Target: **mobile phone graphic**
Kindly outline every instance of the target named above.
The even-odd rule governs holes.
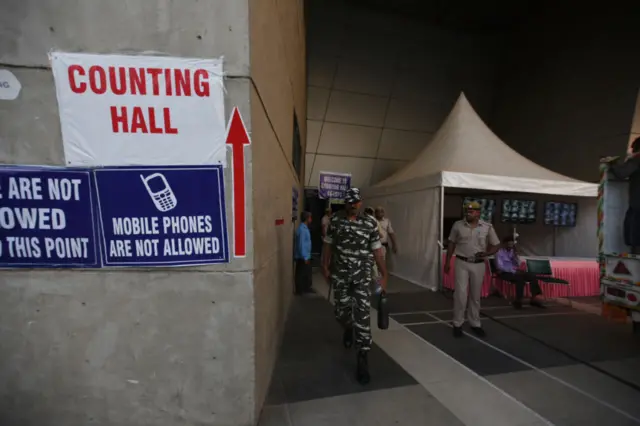
[[[164,175],[157,172],[146,177],[140,175],[148,193],[157,209],[162,212],[166,212],[171,210],[177,206],[177,199]]]

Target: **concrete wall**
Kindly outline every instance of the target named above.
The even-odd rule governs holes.
[[[596,6],[556,5],[537,14],[530,13],[515,33],[492,36],[454,32],[427,26],[406,16],[376,13],[361,6],[353,7],[345,0],[307,0],[309,6],[308,141],[306,186],[317,186],[319,171],[353,172],[353,185],[364,186],[375,183],[402,167],[426,144],[447,113],[460,90],[464,90],[484,121],[506,142],[523,155],[544,166],[579,179],[594,180],[598,178],[598,156],[621,152],[638,128],[632,129],[631,123],[638,90],[637,71],[640,59],[635,53],[640,37],[635,28],[633,11]]]
[[[406,16],[378,13],[362,7],[352,7],[344,0],[308,0],[308,136],[305,185],[313,187],[318,185],[319,171],[352,172],[352,185],[364,187],[382,180],[405,165],[424,147],[450,110],[460,91],[464,91],[481,116],[486,119],[491,110],[494,78],[494,63],[501,46],[499,39],[476,34],[461,34],[427,26]]]
[[[218,267],[143,270],[57,271],[0,271],[0,425],[212,425],[243,426],[255,423],[255,393],[254,318],[253,232],[249,229],[249,257]],[[51,49],[99,53],[155,51],[177,56],[225,57],[227,114],[237,104],[248,126],[252,124],[248,7],[246,1],[142,0],[88,2],[81,0],[6,0],[0,4],[0,64],[14,73],[22,83],[22,93],[16,101],[0,101],[0,163],[63,165],[63,154],[53,81],[46,54]],[[252,193],[251,151],[247,152],[248,194]],[[252,217],[253,198],[248,198],[248,215]]]
[[[598,180],[598,160],[600,155],[614,155],[623,153],[630,136],[632,118],[638,91],[638,68],[640,60],[636,52],[640,38],[635,29],[634,14],[614,13],[599,5],[597,11],[584,10],[589,6],[564,11],[554,6],[554,11],[542,17],[535,17],[516,34],[511,37],[512,42],[500,67],[499,79],[501,83],[498,88],[492,122],[499,136],[526,157],[555,171],[580,179],[594,181]]]
[[[293,290],[292,277],[293,269],[292,250],[294,225],[291,220],[292,208],[292,187],[298,187],[301,203],[303,198],[302,186],[292,164],[293,142],[293,123],[294,109],[298,117],[303,145],[301,155],[304,156],[306,124],[305,45],[305,32],[302,2],[295,0],[250,0],[251,42],[251,76],[253,84],[251,95],[253,159],[254,182],[253,187],[253,204],[257,207],[253,222],[254,229],[255,279],[255,359],[256,381],[255,401],[256,413],[260,410],[267,392],[282,337],[282,332]],[[285,224],[275,225],[278,219],[283,219]]]

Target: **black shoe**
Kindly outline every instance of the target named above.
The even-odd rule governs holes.
[[[480,337],[486,337],[486,333],[482,327],[471,327],[472,332],[477,336]]]
[[[522,301],[518,300],[515,301],[514,300],[512,304],[515,309],[520,310],[523,308]]]
[[[453,335],[455,338],[459,338],[463,337],[463,332],[461,327],[458,327],[454,326],[453,329]]]
[[[365,385],[370,382],[370,376],[368,366],[368,351],[359,351],[357,357],[357,364],[356,379],[360,384]]]
[[[531,300],[530,304],[532,307],[536,307],[542,309],[546,309],[547,307],[539,301],[537,300]]]
[[[349,327],[344,330],[343,337],[343,344],[345,348],[349,349],[352,347],[353,343],[353,327]]]

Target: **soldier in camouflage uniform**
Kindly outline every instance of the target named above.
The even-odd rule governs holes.
[[[387,273],[382,253],[383,249],[375,220],[368,216],[359,212],[361,205],[360,191],[356,188],[352,188],[347,193],[345,200],[345,210],[334,215],[331,220],[324,242],[323,270],[325,277],[331,281],[334,289],[335,316],[344,329],[343,342],[345,347],[349,348],[353,345],[354,335],[357,352],[357,380],[364,385],[370,380],[367,355],[370,349],[372,340],[370,326],[370,287],[372,280],[372,268],[375,261],[382,276],[381,285],[386,290]],[[333,261],[333,270],[329,271],[330,261]]]

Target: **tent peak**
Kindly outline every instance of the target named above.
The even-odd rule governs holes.
[[[446,172],[453,173],[461,173],[493,176],[497,179],[502,179],[507,185],[510,178],[519,178],[569,182],[581,182],[552,171],[541,166],[521,155],[505,143],[487,126],[474,109],[465,94],[461,92],[451,111],[431,140],[409,165],[373,187],[395,185],[403,182]]]

